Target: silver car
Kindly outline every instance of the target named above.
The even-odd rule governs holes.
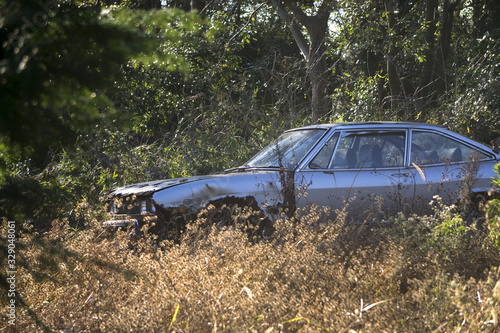
[[[140,225],[148,221],[154,221],[158,225],[181,225],[195,216],[202,209],[212,204],[216,207],[248,206],[263,213],[261,220],[273,221],[279,212],[285,211],[290,212],[312,205],[332,207],[332,211],[343,210],[354,219],[366,219],[381,211],[398,211],[425,208],[435,195],[439,195],[445,203],[456,203],[461,195],[484,195],[493,188],[494,167],[499,161],[500,155],[487,146],[450,131],[441,126],[419,123],[367,122],[363,123],[339,123],[308,126],[287,131],[243,165],[214,175],[162,180],[125,186],[112,191],[109,196],[108,207],[114,218],[105,222],[105,226]]]

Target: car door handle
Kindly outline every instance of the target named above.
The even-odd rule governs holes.
[[[402,177],[400,176],[406,177],[410,177],[410,173],[408,172],[404,172],[406,173],[397,173],[391,174],[391,177]]]

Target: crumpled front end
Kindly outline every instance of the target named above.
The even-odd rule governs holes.
[[[153,194],[159,191],[194,181],[192,178],[180,178],[176,179],[163,180],[129,185],[114,189],[108,196],[106,201],[107,211],[112,214],[112,218],[102,223],[103,227],[124,227],[132,225],[141,226],[146,222],[153,222],[158,220],[158,216],[155,203],[152,198]]]
[[[112,218],[102,223],[102,227],[126,227],[132,225],[142,226],[145,222],[153,222],[157,220],[156,208],[154,203],[150,197],[144,196],[130,195],[125,197],[115,196],[109,197],[106,204],[108,212],[112,214]]]
[[[137,230],[147,223],[151,225],[149,230],[157,234],[161,237],[175,238],[179,236],[188,221],[194,219],[201,210],[211,204],[215,206],[232,205],[247,206],[260,211],[266,216],[271,208],[283,203],[278,172],[274,171],[256,171],[254,172],[230,173],[168,180],[132,185],[117,189],[111,192],[108,198],[108,211],[113,215],[112,219],[104,222],[103,227],[123,227],[135,225]]]

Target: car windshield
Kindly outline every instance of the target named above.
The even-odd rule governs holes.
[[[282,166],[288,169],[294,169],[308,151],[312,148],[325,132],[323,129],[304,129],[302,130],[291,131],[283,134],[248,161],[243,167],[280,167]]]

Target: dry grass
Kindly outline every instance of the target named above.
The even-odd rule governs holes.
[[[26,229],[17,238],[17,288],[19,292],[16,327],[17,332],[46,331],[75,332],[87,331],[178,332],[282,332],[475,332],[479,331],[490,332],[500,329],[500,277],[498,248],[483,246],[480,231],[471,233],[455,242],[465,242],[468,247],[450,245],[445,249],[436,246],[440,242],[432,232],[432,218],[398,217],[377,225],[352,225],[339,218],[335,221],[325,222],[325,212],[315,207],[293,218],[278,221],[273,236],[266,240],[248,240],[248,234],[237,228],[207,228],[204,220],[193,223],[184,233],[180,242],[157,241],[153,235],[148,235],[137,241],[130,240],[125,232],[103,234],[91,212],[84,217],[86,229],[71,233],[64,221],[55,221],[51,232],[41,236]],[[2,311],[0,330],[12,329]],[[2,309],[8,299],[2,292]],[[5,227],[2,231],[2,244],[6,236]],[[6,258],[2,252],[2,266]]]

